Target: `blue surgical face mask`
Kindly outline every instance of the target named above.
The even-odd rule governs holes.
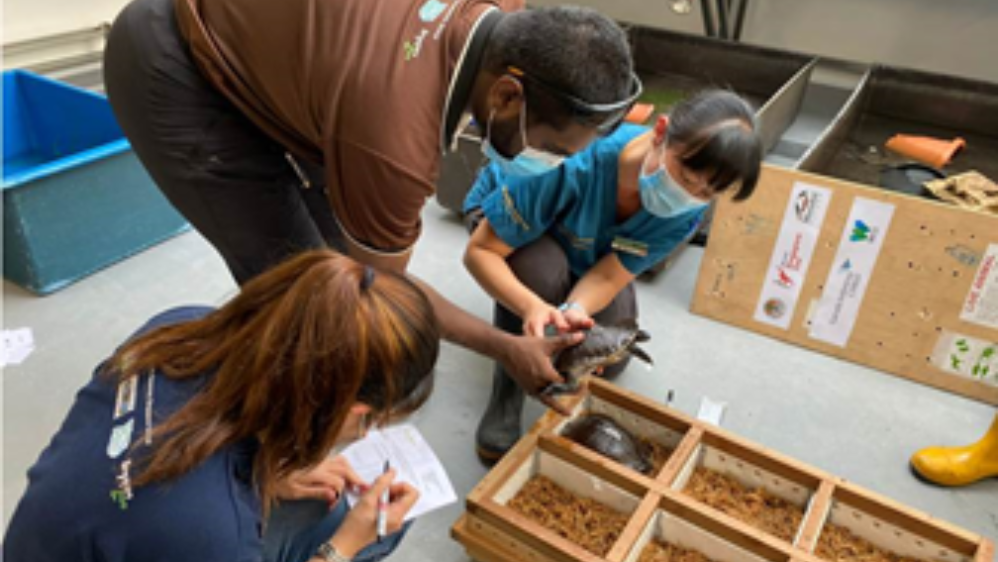
[[[639,180],[639,188],[642,205],[649,213],[661,218],[668,218],[707,207],[709,203],[692,196],[677,182],[672,178],[663,164],[658,159],[659,165],[650,173],[646,174],[643,166]],[[653,150],[648,157],[660,158],[660,150]]]
[[[561,165],[565,157],[531,147],[527,141],[525,124],[526,108],[525,101],[520,116],[520,131],[524,149],[517,155],[511,159],[499,154],[491,143],[491,128],[494,116],[495,110],[490,113],[486,136],[482,144],[482,150],[484,155],[499,166],[505,175],[510,176],[523,177],[539,175],[552,170]]]

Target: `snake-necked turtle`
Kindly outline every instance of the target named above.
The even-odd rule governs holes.
[[[566,349],[560,353],[555,361],[555,368],[567,381],[562,384],[553,384],[544,389],[543,394],[552,395],[576,391],[579,378],[599,368],[615,364],[632,355],[649,364],[653,364],[651,357],[636,344],[650,340],[650,335],[639,328],[632,318],[610,326],[595,325],[587,331],[585,339],[579,344]]]
[[[602,414],[589,414],[578,419],[569,424],[563,432],[564,436],[619,463],[644,474],[650,473],[653,467],[647,447],[611,418]]]

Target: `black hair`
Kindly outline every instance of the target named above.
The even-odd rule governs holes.
[[[508,73],[508,67],[515,67],[525,73],[526,79],[521,79],[531,121],[545,123],[560,128],[572,121],[589,126],[601,125],[606,116],[572,112],[566,103],[543,88],[530,83],[530,77],[535,77],[564,93],[592,104],[609,104],[625,99],[631,94],[633,64],[626,34],[616,23],[593,9],[574,6],[556,6],[524,10],[504,15],[493,31],[483,59],[483,67],[501,75]]]
[[[717,193],[723,192],[733,185],[739,184],[733,200],[740,201],[746,199],[754,192],[759,176],[763,151],[762,142],[758,134],[753,110],[745,100],[733,92],[722,90],[706,90],[680,102],[670,113],[667,141],[678,145],[680,154],[679,158],[683,165],[694,171],[708,173],[710,187]]]

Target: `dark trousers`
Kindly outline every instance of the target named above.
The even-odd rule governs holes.
[[[116,117],[141,162],[167,198],[220,253],[237,282],[244,283],[293,254],[308,249],[330,246],[342,249],[341,235],[326,196],[322,167],[297,159],[304,175],[311,180],[308,189],[287,160],[285,149],[254,125],[201,75],[177,27],[172,0],[135,0],[118,16],[109,35],[104,60],[105,86]]]
[[[554,238],[546,235],[529,245],[521,248],[510,255],[507,262],[519,280],[547,302],[556,305],[563,303],[579,279],[571,272],[566,255]],[[592,317],[600,324],[609,325],[625,319],[637,319],[638,309],[634,284],[630,283],[618,293],[611,303]],[[494,315],[494,325],[508,333],[521,334],[523,321],[517,315],[500,304],[496,303]],[[604,370],[603,377],[612,377],[622,372],[630,361],[630,357]],[[497,373],[501,371],[502,367],[497,365]]]

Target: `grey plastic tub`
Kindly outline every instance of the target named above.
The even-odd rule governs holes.
[[[998,182],[998,84],[989,83],[885,66],[875,66],[867,74],[836,118],[800,160],[799,169],[865,184],[876,186],[884,166],[904,163],[907,159],[889,152],[884,148],[886,141],[895,134],[903,134],[951,139],[961,136],[968,144],[944,170],[949,176],[973,169]]]

